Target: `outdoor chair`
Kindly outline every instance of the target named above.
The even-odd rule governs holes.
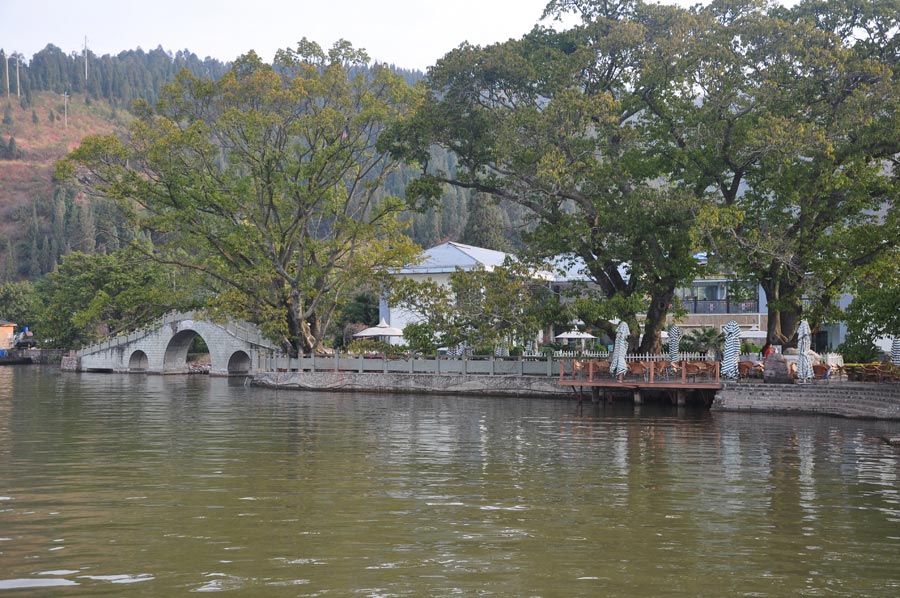
[[[872,381],[876,382],[880,381],[881,375],[878,365],[870,364],[868,365],[863,365],[862,370],[861,381],[865,382],[868,381]]]
[[[704,362],[686,362],[683,367],[684,367],[685,378],[696,382],[698,377],[702,374],[704,370],[703,365]]]
[[[610,371],[611,363],[609,360],[592,360],[589,365],[589,369],[590,375],[595,379],[599,377],[610,377],[611,375]]]
[[[895,382],[900,381],[900,368],[888,364],[886,365],[878,366],[879,376],[879,382]]]
[[[656,371],[654,372],[655,378],[662,380],[666,380],[678,375],[678,368],[671,362],[665,360],[655,362]]]
[[[572,376],[577,377],[584,374],[585,366],[585,362],[581,360],[576,359],[572,361]]]
[[[644,362],[640,361],[627,362],[628,374],[639,377],[645,381],[648,377],[649,373],[649,369],[648,365]]]
[[[738,379],[744,379],[748,378],[752,376],[754,372],[756,364],[752,361],[740,361],[738,364]]]
[[[814,373],[814,378],[826,380],[830,378],[831,372],[830,366],[823,364],[813,364],[812,368]]]

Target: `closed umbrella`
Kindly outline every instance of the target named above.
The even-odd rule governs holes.
[[[627,350],[627,340],[629,333],[628,325],[624,321],[620,321],[617,327],[613,353],[610,365],[610,373],[614,376],[624,375],[627,371],[627,367],[625,358]]]
[[[814,373],[809,352],[811,348],[811,331],[808,322],[802,319],[798,331],[798,351],[799,353],[797,373],[798,379],[805,381],[814,377]]]
[[[721,371],[722,377],[734,380],[739,377],[739,372],[738,363],[740,351],[740,336],[741,330],[736,321],[731,320],[722,328],[725,335],[725,345]]]
[[[669,360],[672,364],[679,362],[679,346],[682,335],[682,331],[677,325],[673,324],[670,328],[668,333],[669,349]]]
[[[900,337],[895,337],[892,342],[891,353],[891,364],[900,366]]]

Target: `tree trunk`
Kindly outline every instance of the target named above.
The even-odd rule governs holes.
[[[767,339],[769,343],[787,346],[796,346],[796,336],[803,313],[803,307],[799,291],[800,286],[779,278],[762,278],[761,284],[766,295],[768,306]]]
[[[644,335],[638,350],[639,353],[659,353],[661,347],[660,334],[665,325],[669,307],[672,303],[676,288],[674,283],[667,283],[665,289],[653,294],[647,311],[644,329]]]

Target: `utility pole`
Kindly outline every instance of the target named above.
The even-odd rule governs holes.
[[[7,96],[8,100],[10,96],[10,85],[8,67],[8,60],[9,56],[4,51],[0,50],[3,54],[4,58],[5,72],[6,80]]]
[[[19,70],[20,60],[22,56],[20,53],[16,52],[14,56],[16,60],[16,65],[17,87],[17,97],[21,97],[20,81],[19,76]]]
[[[88,79],[88,48],[87,43],[88,41],[85,35],[84,50],[84,67],[85,83]]]
[[[67,128],[67,107],[68,91],[65,91],[63,95],[64,95],[64,128],[68,129]]]

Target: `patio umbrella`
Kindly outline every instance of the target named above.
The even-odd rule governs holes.
[[[623,375],[627,372],[627,367],[625,357],[627,350],[627,338],[629,334],[628,324],[621,320],[617,326],[613,354],[610,361],[610,373],[615,376]]]
[[[725,345],[721,371],[722,377],[734,380],[738,378],[739,374],[738,362],[740,351],[740,337],[741,331],[739,326],[736,321],[731,320],[722,328],[725,335]]]
[[[760,330],[755,324],[751,329],[740,331],[740,339],[747,340],[760,341],[764,342],[767,338],[767,330]]]
[[[670,328],[668,333],[669,349],[669,360],[672,364],[679,362],[679,346],[682,335],[682,331],[677,325],[673,324]]]
[[[355,338],[368,337],[393,337],[402,336],[403,332],[401,329],[388,325],[383,317],[377,326],[367,328],[353,335]]]
[[[799,380],[808,380],[814,377],[814,374],[811,361],[809,354],[811,347],[811,331],[808,322],[802,319],[798,331],[798,350],[799,354],[797,374]]]
[[[584,350],[586,339],[596,339],[597,337],[593,335],[588,333],[575,330],[571,330],[571,331],[560,334],[555,337],[558,340],[563,339],[561,340],[580,339],[581,341],[581,346]]]
[[[900,366],[900,337],[895,337],[892,342],[891,353],[891,364]]]

